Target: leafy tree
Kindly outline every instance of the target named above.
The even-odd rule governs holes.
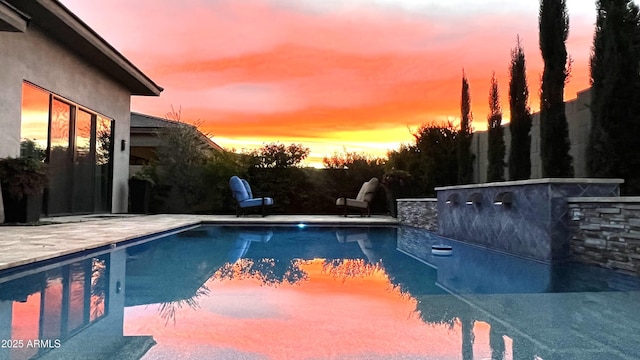
[[[454,185],[457,181],[457,150],[459,130],[455,128],[453,124],[449,122],[443,125],[438,123],[426,123],[413,133],[415,143],[401,145],[400,149],[388,152],[387,173],[398,173],[402,171],[407,171],[410,175],[412,189],[407,196],[435,196],[434,188],[438,186]]]
[[[310,154],[310,149],[305,147],[300,144],[290,144],[289,146],[279,143],[270,143],[265,145],[261,148],[248,153],[255,158],[254,166],[260,168],[283,168],[296,167]]]
[[[271,196],[274,200],[273,212],[285,213],[296,212],[302,204],[308,204],[308,199],[310,186],[307,174],[298,166],[308,155],[310,150],[300,144],[291,144],[287,146],[281,143],[270,143],[248,153],[252,161],[248,171],[248,179],[256,196]]]
[[[511,120],[510,118],[510,132],[511,136],[509,160],[509,180],[522,180],[529,179],[531,175],[531,158],[530,154],[531,142],[531,137],[530,133],[532,124],[532,119],[528,103],[528,98],[529,94],[526,73],[525,54],[519,37],[517,37],[517,43],[511,54],[509,95]]]
[[[214,213],[232,213],[234,209],[234,203],[229,185],[229,181],[230,177],[236,175],[245,178],[247,174],[247,170],[246,159],[240,154],[225,151],[217,154],[209,159],[204,167],[203,175],[206,186],[206,196],[203,200],[206,202],[208,210]]]
[[[20,157],[26,157],[35,159],[39,161],[43,161],[46,157],[46,149],[43,148],[37,143],[33,140],[27,139],[23,139],[20,143]]]
[[[504,128],[502,125],[502,111],[500,103],[498,83],[494,72],[491,79],[489,102],[490,113],[488,117],[488,157],[487,182],[504,181],[504,173],[505,163],[504,158],[506,150],[504,139]]]
[[[574,173],[572,164],[573,160],[569,152],[571,146],[570,141],[563,97],[564,87],[569,75],[568,58],[565,44],[569,33],[569,20],[566,5],[566,0],[541,0],[539,16],[539,33],[540,47],[544,63],[541,90],[540,121],[542,173],[543,177],[572,177]]]
[[[460,130],[458,135],[457,154],[457,162],[458,166],[457,177],[457,182],[460,184],[467,184],[472,182],[473,170],[473,156],[470,149],[473,136],[472,127],[473,115],[472,115],[470,102],[471,100],[468,80],[463,70],[462,84],[461,107],[461,113]]]
[[[166,211],[191,211],[204,195],[206,188],[202,171],[211,154],[207,145],[202,139],[203,135],[198,129],[197,125],[186,124],[180,120],[180,113],[172,112],[173,123],[166,127],[159,130],[156,134],[159,140],[159,145],[156,150],[158,161],[156,174],[160,187],[170,187],[176,191],[183,202],[184,209],[179,205],[174,209],[170,209]]]
[[[389,171],[395,170],[408,172],[411,176],[413,180],[414,192],[415,196],[429,194],[433,193],[433,188],[429,189],[427,182],[427,162],[424,155],[415,144],[402,144],[398,150],[394,150],[388,151],[387,155],[388,159],[385,168]],[[419,130],[413,134],[417,142],[416,135],[422,130]],[[422,125],[422,128],[428,125]]]
[[[330,157],[325,156],[323,159],[323,164],[326,169],[348,169],[361,168],[384,165],[386,160],[382,158],[370,156],[356,152],[346,152],[340,153],[336,152]]]
[[[453,124],[449,123],[443,125],[432,124],[424,124],[414,133],[416,152],[420,154],[424,166],[422,169],[424,172],[421,177],[428,195],[435,195],[434,188],[440,186],[455,185],[457,180],[458,159],[457,152],[459,144],[459,131],[454,128]]]
[[[596,177],[609,177],[624,178],[623,192],[628,193],[640,193],[640,143],[637,139],[640,135],[640,74],[637,67],[640,62],[640,19],[638,6],[632,0],[598,0],[597,5],[598,13],[591,59],[592,98],[591,103],[592,125],[587,152],[587,164],[589,176]]]

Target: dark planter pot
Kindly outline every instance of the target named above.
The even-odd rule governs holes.
[[[130,211],[132,213],[145,214],[149,214],[149,206],[151,197],[152,185],[149,181],[145,180],[137,179],[130,179],[129,182]]]
[[[389,212],[392,217],[397,218],[398,214],[397,213],[397,199],[406,198],[410,196],[409,191],[410,193],[408,186],[395,185],[390,187],[384,187],[385,191],[387,203],[387,208]]]
[[[389,212],[392,217],[397,218],[397,207],[396,198],[392,192],[388,190],[385,191],[386,196],[387,208]]]
[[[21,199],[17,200],[4,189],[2,191],[2,195],[4,207],[5,219],[5,223],[27,223],[39,221],[42,209],[42,195],[31,195],[25,196]]]

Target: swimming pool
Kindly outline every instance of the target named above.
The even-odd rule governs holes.
[[[132,242],[94,252],[0,274],[0,359],[52,358],[245,359],[636,359],[640,349],[640,283],[638,279],[594,268],[576,265],[550,266],[502,254],[442,238],[413,228],[401,227],[204,226],[139,244]],[[431,255],[431,244],[451,244],[452,256]]]

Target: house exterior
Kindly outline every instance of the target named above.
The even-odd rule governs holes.
[[[140,169],[140,165],[148,165],[158,160],[156,150],[161,144],[161,139],[157,136],[158,132],[165,128],[176,126],[183,126],[196,127],[193,125],[158,117],[135,112],[131,112],[130,139],[130,156],[131,174]],[[205,134],[198,130],[203,149],[212,153],[221,152],[225,151],[222,147],[213,141]]]
[[[128,194],[131,95],[158,96],[163,89],[141,71],[68,9],[57,0],[0,0],[0,157],[15,157],[28,152],[42,157],[48,165],[50,181],[44,196],[43,213],[49,215],[110,212],[127,212]]]

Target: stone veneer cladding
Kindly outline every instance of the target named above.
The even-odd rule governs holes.
[[[437,199],[433,198],[417,198],[413,199],[397,199],[398,219],[401,224],[426,229],[430,231],[436,232],[438,223],[437,214]]]
[[[619,196],[619,185],[622,180],[600,179],[537,179],[529,180],[436,188],[438,199],[438,231],[440,235],[515,255],[548,263],[568,260],[570,255],[570,236],[567,197],[600,196]],[[494,200],[499,193],[508,192],[513,194],[511,206],[494,205]],[[473,194],[479,194],[481,202],[467,206],[466,201]],[[459,198],[458,204],[447,204],[447,199],[456,193]]]
[[[640,275],[640,197],[622,197],[618,198],[569,198],[570,225],[573,231],[571,242],[572,260],[617,270],[638,276]]]

